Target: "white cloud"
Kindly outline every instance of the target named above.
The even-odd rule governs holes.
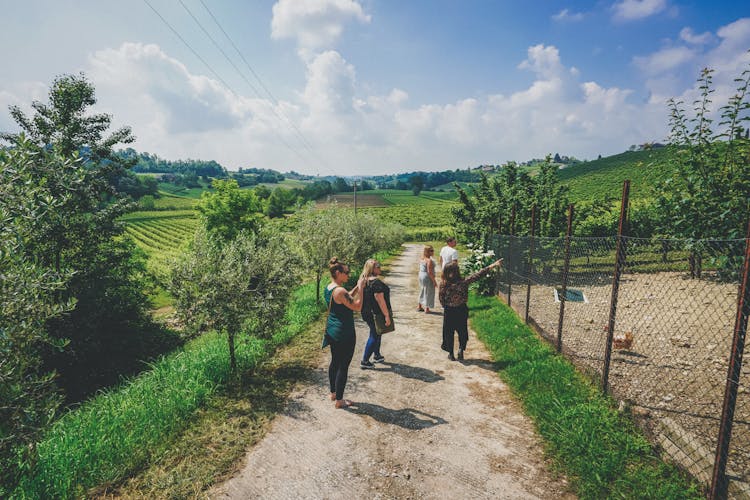
[[[692,28],[686,27],[680,31],[679,36],[682,40],[690,44],[695,45],[704,45],[710,42],[714,38],[710,32],[705,32],[701,34],[697,34],[693,33]]]
[[[652,75],[668,72],[694,59],[696,53],[689,48],[682,46],[676,46],[662,49],[648,56],[636,56],[633,60],[634,64],[646,73]]]
[[[559,22],[577,22],[583,20],[585,14],[581,13],[575,13],[568,10],[570,9],[565,8],[558,13],[552,16],[552,20]]]
[[[556,46],[541,44],[529,47],[520,68],[531,70],[536,77],[527,87],[508,95],[496,94],[412,107],[407,91],[395,88],[381,95],[367,95],[357,81],[355,68],[334,50],[324,51],[307,61],[306,86],[297,93],[294,102],[282,102],[276,110],[269,101],[237,95],[210,78],[194,74],[155,45],[125,44],[119,48],[100,51],[91,56],[88,72],[96,87],[101,108],[113,114],[118,124],[130,124],[138,138],[135,148],[169,158],[212,158],[232,169],[245,165],[313,173],[348,175],[368,175],[399,170],[464,168],[482,163],[499,163],[510,159],[521,160],[556,152],[591,158],[624,150],[629,144],[664,138],[665,110],[663,104],[628,104],[630,90],[579,81],[580,71],[564,65]],[[282,110],[297,126],[315,151],[312,155],[289,126],[277,119]]]
[[[634,64],[644,70],[648,77],[644,84],[650,93],[650,102],[663,103],[672,96],[686,103],[691,103],[699,97],[700,91],[695,81],[699,76],[700,70],[705,67],[714,70],[712,75],[714,92],[712,96],[714,117],[719,107],[726,104],[735,91],[737,83],[733,81],[750,65],[750,53],[746,52],[750,44],[750,18],[742,18],[718,29],[715,35],[709,32],[698,36],[701,40],[712,41],[716,39],[720,40],[718,45],[708,48],[700,44],[683,29],[680,33],[682,40],[689,38],[696,42],[692,47],[674,47],[660,50],[648,56],[634,58]],[[686,70],[691,72],[691,84],[686,87],[684,75]]]
[[[279,0],[273,7],[273,17],[271,23],[271,36],[275,39],[291,38],[296,39],[300,52],[306,59],[310,57],[310,53],[325,48],[331,48],[342,34],[345,24],[353,20],[362,23],[369,23],[371,19],[370,15],[365,14],[360,4],[354,0]]]
[[[613,7],[615,19],[626,21],[641,19],[654,15],[666,9],[667,5],[667,0],[624,0],[614,4]]]
[[[560,62],[559,52],[557,48],[553,46],[544,46],[542,43],[528,48],[527,52],[528,58],[517,66],[521,69],[528,69],[534,72],[539,76],[545,78],[550,78],[559,75],[562,71],[562,66]]]
[[[19,130],[17,125],[10,115],[9,110],[9,106],[18,106],[26,115],[30,115],[34,112],[30,105],[34,101],[46,101],[48,90],[47,86],[40,82],[25,82],[17,83],[7,82],[0,80],[0,113],[0,132],[15,132]]]

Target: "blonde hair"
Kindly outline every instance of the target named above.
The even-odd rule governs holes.
[[[425,245],[423,249],[423,258],[428,258],[430,253],[430,252],[434,252],[434,249],[432,245]]]
[[[368,259],[365,263],[361,274],[360,279],[365,278],[363,279],[367,279],[373,275],[373,270],[379,262],[375,259]]]

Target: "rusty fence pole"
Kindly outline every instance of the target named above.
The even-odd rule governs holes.
[[[507,254],[507,258],[503,265],[504,268],[508,270],[508,287],[507,302],[508,306],[512,308],[511,302],[512,284],[513,280],[512,279],[512,247],[515,227],[516,207],[515,202],[512,207],[510,222]]]
[[[530,237],[529,244],[529,252],[527,274],[527,285],[525,311],[525,321],[528,325],[529,317],[530,301],[531,279],[533,268],[534,235],[535,229],[536,209],[536,205],[532,206],[531,217]]]
[[[497,244],[497,253],[496,257],[501,254],[502,238],[502,216],[499,215],[497,225],[497,237],[498,235]],[[501,290],[501,275],[499,271],[495,275],[495,283],[493,292],[495,296],[499,295]]]
[[[630,180],[624,180],[623,185],[620,215],[616,248],[616,256],[612,288],[609,317],[607,328],[607,335],[604,359],[604,365],[602,377],[602,391],[606,394],[608,391],[608,380],[616,315],[617,304],[620,280],[625,259],[625,249],[624,234],[626,230],[627,216],[629,198]]]
[[[727,497],[728,482],[725,474],[732,431],[733,421],[742,365],[742,360],[747,330],[748,318],[750,314],[750,220],[748,224],[743,270],[738,300],[732,347],[729,364],[720,425],[709,499],[719,499]]]
[[[574,205],[570,204],[568,208],[568,215],[567,228],[565,240],[565,253],[560,300],[560,306],[558,323],[557,342],[556,348],[558,352],[561,352],[562,346],[562,337],[565,307],[570,260],[570,247],[572,232],[572,224],[574,209]]]

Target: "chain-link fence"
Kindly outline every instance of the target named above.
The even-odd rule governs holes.
[[[566,248],[566,238],[495,236],[489,238],[491,249],[505,260],[498,284],[500,295],[532,326],[623,405],[630,407],[635,418],[666,457],[708,486],[712,483],[723,412],[728,370],[732,353],[746,240],[698,241],[618,237],[596,238],[570,238]],[[750,362],[739,371],[731,430],[725,472],[729,498],[750,498]],[[618,241],[621,249],[619,280],[615,282]]]

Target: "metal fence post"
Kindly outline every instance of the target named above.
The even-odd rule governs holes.
[[[508,271],[508,286],[507,303],[509,307],[512,307],[511,303],[512,285],[513,280],[512,279],[513,272],[512,271],[512,247],[515,227],[516,205],[514,202],[511,213],[509,237],[506,263],[505,261],[504,266]]]
[[[557,342],[557,351],[561,353],[562,343],[562,336],[566,298],[568,277],[570,260],[570,247],[572,231],[572,224],[574,209],[574,205],[570,204],[568,208],[568,219],[565,243],[565,258],[562,279],[562,283],[560,299],[560,306],[558,323]]]
[[[732,347],[727,376],[720,427],[715,457],[710,494],[709,498],[713,499],[726,498],[728,485],[727,479],[725,474],[732,431],[736,401],[742,365],[742,360],[747,330],[748,318],[750,311],[750,220],[748,225],[743,269],[737,308]]]
[[[529,246],[529,254],[527,274],[527,289],[526,293],[525,316],[525,321],[528,325],[529,317],[530,300],[531,280],[531,276],[533,268],[534,233],[535,231],[536,205],[532,206],[531,217],[530,239]]]
[[[607,337],[605,350],[603,374],[602,375],[602,391],[607,394],[608,388],[608,379],[609,373],[616,314],[618,294],[621,275],[625,259],[625,253],[624,234],[626,226],[627,213],[629,197],[630,180],[624,180],[623,185],[620,214],[616,250],[616,257],[613,280],[611,297],[609,318],[607,328]]]

